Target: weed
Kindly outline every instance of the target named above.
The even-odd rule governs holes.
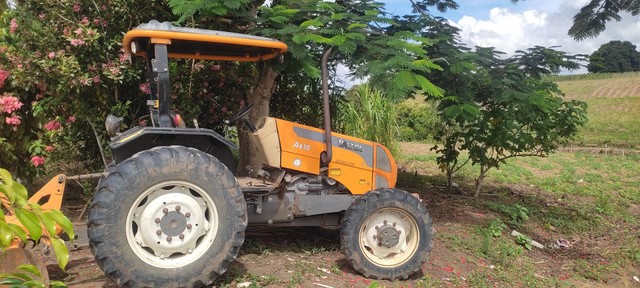
[[[599,261],[588,259],[579,259],[574,261],[574,265],[573,269],[578,275],[587,279],[593,280],[601,282],[607,282],[607,275],[610,275],[617,267],[617,265],[613,263],[608,263],[605,261]]]
[[[529,211],[527,208],[522,206],[518,204],[512,205],[507,205],[500,203],[489,203],[489,207],[495,211],[500,212],[509,216],[509,224],[513,225],[517,227],[521,225],[525,221],[529,219],[529,214],[528,216]]]
[[[523,235],[519,234],[521,235],[516,235],[515,242],[530,251],[533,247],[532,240],[530,237]]]
[[[503,232],[507,227],[500,219],[496,219],[492,221],[491,221],[488,227],[488,230],[491,236],[495,237],[499,237],[501,236]]]

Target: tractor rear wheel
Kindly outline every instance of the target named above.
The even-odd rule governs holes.
[[[341,244],[343,252],[354,269],[369,278],[394,280],[407,278],[421,269],[423,263],[427,260],[433,244],[433,237],[432,222],[425,205],[417,198],[404,191],[391,188],[373,190],[358,198],[345,213],[342,224],[341,233]]]
[[[101,181],[93,197],[88,222],[88,233],[91,249],[101,269],[120,286],[135,287],[196,287],[208,285],[219,275],[225,272],[229,264],[234,260],[243,241],[247,222],[246,205],[241,191],[232,173],[219,161],[210,155],[195,149],[178,146],[158,147],[138,153],[119,164]]]

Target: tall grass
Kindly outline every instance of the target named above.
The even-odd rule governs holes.
[[[380,143],[384,145],[394,154],[399,151],[396,141],[398,134],[398,123],[397,125],[395,110],[390,100],[386,98],[384,93],[378,90],[372,89],[367,83],[354,88],[354,89],[346,95],[349,100],[341,111],[341,116],[344,134]]]

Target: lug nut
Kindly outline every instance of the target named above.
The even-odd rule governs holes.
[[[190,224],[187,224],[187,229],[191,229],[192,228],[192,224],[188,223]]]
[[[162,230],[158,229],[156,232],[157,235],[161,235],[162,234]]]
[[[191,213],[190,212],[186,212],[185,215],[185,217],[190,217],[191,215]]]
[[[176,211],[180,211],[181,210],[181,206],[180,205],[176,205],[175,208]]]
[[[155,218],[154,222],[156,223],[160,223],[161,221],[161,219],[159,218]]]
[[[179,235],[179,239],[182,239],[180,240],[184,239],[185,235],[184,237],[184,234],[181,234]]]
[[[375,235],[373,235],[373,239],[376,240],[377,238],[377,236]]]
[[[167,236],[166,238],[167,242],[171,242],[172,241],[172,237],[171,236]]]
[[[397,224],[396,222],[393,222],[393,223],[394,228]]]
[[[375,226],[375,229],[378,230],[379,228],[379,226]]]
[[[386,225],[387,224],[387,220],[384,220],[383,223],[384,224]]]
[[[163,208],[162,212],[163,210],[163,213],[166,213],[164,214],[168,213],[168,208],[164,207],[166,208]]]

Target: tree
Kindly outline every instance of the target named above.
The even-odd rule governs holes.
[[[628,41],[611,41],[602,45],[599,49],[592,53],[589,59],[589,63],[587,67],[589,72],[593,73],[610,72],[617,72],[640,71],[640,53],[636,50],[636,46]]]
[[[523,51],[517,51],[513,57],[506,59],[501,58],[502,53],[492,48],[477,47],[468,57],[475,69],[457,72],[453,74],[466,74],[462,79],[473,80],[465,85],[474,85],[474,93],[443,97],[438,108],[444,124],[435,137],[443,144],[434,148],[439,155],[437,161],[448,176],[450,186],[452,174],[469,161],[474,165],[478,165],[480,172],[475,183],[475,197],[479,194],[484,179],[490,169],[497,168],[509,158],[529,156],[543,157],[553,152],[577,133],[577,128],[586,122],[586,103],[574,100],[564,102],[560,96],[561,92],[555,83],[544,80],[543,76],[559,72],[560,68],[575,69],[579,68],[574,56],[549,48],[537,46]],[[461,164],[459,158],[462,151],[467,151],[469,159]]]
[[[426,78],[416,72],[427,72],[440,67],[431,61],[423,47],[428,44],[429,40],[409,31],[398,29],[396,23],[386,15],[383,4],[370,1],[342,1],[328,2],[315,0],[309,1],[274,1],[271,7],[263,5],[264,1],[240,1],[233,5],[228,1],[199,1],[169,0],[175,14],[180,15],[183,21],[193,17],[200,27],[209,28],[234,23],[230,28],[238,32],[270,37],[285,41],[289,47],[289,52],[285,55],[283,64],[274,61],[259,63],[253,85],[247,94],[247,101],[254,107],[249,119],[254,121],[269,115],[269,108],[278,77],[284,73],[297,73],[304,72],[305,77],[317,80],[320,76],[319,64],[322,53],[329,47],[333,47],[332,64],[341,63],[349,68],[358,77],[368,77],[375,87],[381,89],[391,98],[402,99],[415,89],[421,89],[432,95],[439,95],[441,91]],[[241,151],[242,158],[239,167],[258,164],[252,162],[254,153],[243,133],[240,133]],[[298,76],[286,78],[301,80]],[[303,82],[313,84],[312,80]]]

